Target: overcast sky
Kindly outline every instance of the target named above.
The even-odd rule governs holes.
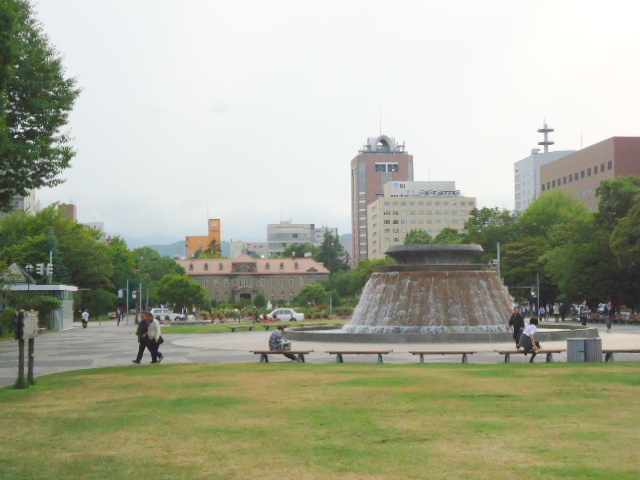
[[[147,0],[41,0],[35,8],[45,31],[64,58],[68,76],[76,77],[82,91],[69,122],[77,153],[60,186],[37,192],[42,207],[56,201],[77,204],[79,222],[104,222],[106,234],[126,236],[165,235],[173,239],[206,234],[207,217],[223,219],[223,240],[266,241],[266,225],[284,220],[339,228],[339,234],[350,233],[350,161],[370,136],[382,133],[395,138],[414,156],[415,180],[453,180],[465,196],[476,196],[480,206],[513,208],[513,163],[529,155],[542,138],[536,131],[545,120],[554,129],[552,150],[579,149],[613,136],[640,135],[640,64],[638,60],[640,1],[525,0],[413,1]]]

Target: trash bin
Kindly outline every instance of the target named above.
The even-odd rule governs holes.
[[[584,340],[584,353],[586,362],[603,362],[602,351],[602,338],[589,338]]]
[[[567,362],[585,362],[585,338],[567,338]]]

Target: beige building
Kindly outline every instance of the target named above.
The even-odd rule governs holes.
[[[540,167],[541,193],[560,190],[576,194],[592,212],[596,210],[599,202],[595,192],[601,181],[627,175],[640,176],[640,137],[613,137],[586,148],[570,154]]]
[[[206,236],[187,236],[185,244],[185,254],[187,259],[192,258],[199,249],[206,250],[211,242],[215,239],[222,248],[222,224],[220,219],[208,219],[208,230],[209,234]]]
[[[244,300],[253,301],[258,294],[262,293],[271,304],[275,306],[280,302],[290,302],[307,285],[329,280],[330,272],[324,265],[310,258],[280,259],[255,259],[246,254],[234,259],[203,259],[181,260],[177,261],[186,271],[189,276],[205,287],[212,299],[222,302],[238,303]]]
[[[476,197],[463,197],[459,190],[455,190],[455,182],[451,181],[436,182],[426,181],[415,181],[411,182],[389,182],[384,185],[384,195],[368,205],[367,212],[369,259],[382,259],[387,248],[391,246],[404,244],[407,233],[412,230],[423,230],[435,237],[445,228],[462,230],[470,215],[471,210],[476,207]]]

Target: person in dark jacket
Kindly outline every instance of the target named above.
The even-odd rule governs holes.
[[[148,337],[147,333],[149,325],[147,317],[143,315],[137,328],[136,334],[138,337],[139,346],[138,353],[136,359],[132,360],[133,363],[140,364],[146,347],[148,350]]]
[[[611,329],[613,322],[615,318],[616,310],[616,308],[612,301],[609,301],[605,308],[605,310],[607,317],[606,321],[607,331],[609,333],[611,333]]]
[[[508,325],[513,327],[513,337],[515,341],[516,347],[518,344],[522,333],[525,328],[525,323],[523,315],[520,312],[520,307],[515,307],[514,312],[511,317],[509,321]]]

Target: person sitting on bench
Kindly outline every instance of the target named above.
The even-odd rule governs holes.
[[[278,326],[276,330],[272,333],[269,339],[269,349],[272,351],[281,351],[285,350],[284,345],[284,339],[283,335],[284,331],[284,326]],[[284,353],[283,355],[292,360],[296,360],[296,356],[292,354]]]
[[[539,349],[539,343],[535,339],[535,334],[537,331],[538,320],[536,317],[532,317],[529,324],[522,333],[517,348],[524,348],[525,355],[532,352],[532,356],[528,363],[533,363]]]

